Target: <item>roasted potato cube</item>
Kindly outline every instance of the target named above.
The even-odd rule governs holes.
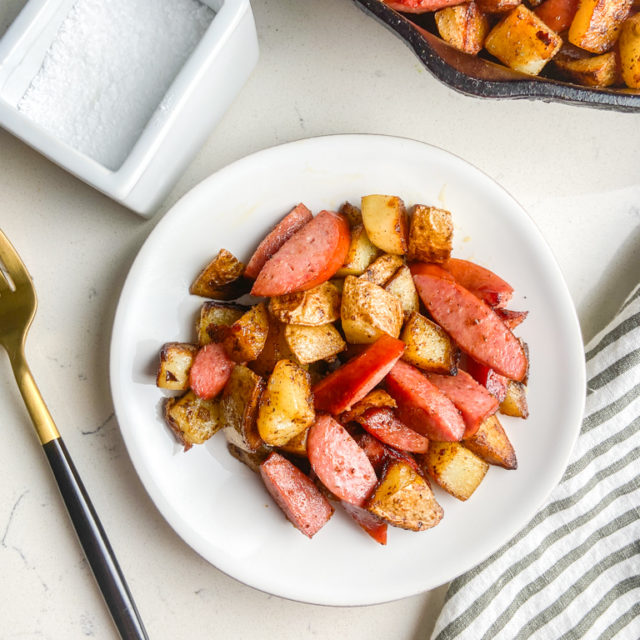
[[[341,352],[346,348],[346,344],[339,332],[331,323],[319,326],[286,325],[285,330],[285,338],[291,350],[302,365],[330,358]]]
[[[216,433],[223,425],[221,414],[219,398],[208,400],[201,399],[191,390],[179,398],[167,398],[164,405],[164,413],[166,422],[179,442],[184,445],[184,451],[188,450],[195,444],[202,444]]]
[[[482,423],[474,435],[469,438],[465,438],[462,443],[465,447],[489,464],[493,465],[497,465],[510,470],[517,468],[517,461],[514,449],[496,415],[492,415]]]
[[[477,0],[477,4],[480,11],[487,13],[507,13],[519,5],[522,0]],[[530,3],[530,6],[538,6]]]
[[[186,391],[189,386],[189,372],[195,356],[198,350],[198,346],[190,344],[173,342],[164,345],[160,352],[160,363],[157,374],[156,383],[158,387],[173,390],[179,390]]]
[[[260,435],[267,444],[274,446],[280,446],[284,445],[301,432],[311,426],[315,419],[315,414],[308,372],[289,360],[279,360],[268,380],[266,388],[262,395],[259,406],[257,424]]]
[[[352,229],[350,245],[344,264],[335,274],[338,277],[344,277],[348,275],[361,275],[376,258],[380,252],[378,248],[372,244],[367,235],[363,225],[358,225]]]
[[[402,258],[397,255],[389,254],[384,254],[378,258],[364,271],[360,277],[380,286],[384,286],[397,271],[400,267],[404,266],[404,262]]]
[[[429,206],[415,205],[410,221],[408,249],[410,259],[425,262],[442,263],[449,259],[452,250],[453,228],[452,216],[449,211]]]
[[[557,57],[553,63],[555,67],[566,78],[584,86],[601,87],[611,86],[617,83],[620,77],[617,61],[616,53],[612,51],[601,55],[580,59],[569,59]]]
[[[229,442],[227,446],[229,453],[235,458],[250,468],[254,472],[259,473],[260,466],[271,452],[271,448],[265,447],[260,448],[257,452],[249,452]]]
[[[423,370],[446,375],[454,375],[457,371],[457,364],[459,357],[459,351],[449,336],[440,326],[418,313],[414,312],[409,317],[401,333],[400,338],[405,344],[405,350],[402,359]]]
[[[379,195],[375,194],[362,197],[361,203],[363,223],[368,236],[372,243],[386,253],[404,255],[407,250],[407,216],[405,206],[402,200],[395,196]]]
[[[231,325],[223,342],[226,351],[230,358],[236,362],[242,363],[255,360],[263,349],[266,342],[269,329],[269,319],[265,303],[261,302],[250,309]]]
[[[419,311],[419,299],[412,275],[408,267],[404,264],[387,283],[384,288],[388,292],[394,295],[400,300],[404,316],[408,317],[411,313]]]
[[[279,360],[287,359],[297,363],[296,358],[289,346],[285,338],[285,325],[284,325],[271,316],[268,318],[269,328],[266,341],[263,349],[256,360],[249,362],[247,366],[260,376],[268,377],[275,367]]]
[[[481,482],[489,468],[488,464],[458,442],[444,442],[431,441],[427,454],[420,454],[417,458],[422,468],[446,491],[455,497],[463,501],[467,500],[473,493]]]
[[[362,224],[362,215],[361,210],[357,207],[346,201],[340,208],[339,212],[346,217],[349,224],[352,229]]]
[[[619,39],[619,51],[622,77],[626,85],[630,88],[640,88],[640,13],[634,16],[629,18],[623,23]]]
[[[259,401],[265,386],[264,380],[245,366],[236,364],[221,396],[221,415],[225,435],[228,441],[239,448],[249,452],[255,452],[265,445],[257,430],[256,419]]]
[[[196,327],[199,345],[203,346],[212,342],[222,342],[227,334],[228,328],[246,312],[249,308],[238,305],[208,301],[203,304]]]
[[[485,47],[489,53],[514,70],[534,75],[539,74],[549,60],[553,58],[562,46],[562,39],[531,11],[521,4],[512,11],[490,31],[485,41]]]
[[[345,280],[345,285],[342,298],[341,312],[342,326],[347,342],[358,344],[373,343],[385,333],[397,338],[402,327],[403,315],[401,303],[398,298],[371,282],[349,275]]]
[[[407,463],[402,461],[392,461],[384,470],[381,479],[366,504],[366,509],[394,526],[415,531],[421,531],[431,528],[439,523],[443,515],[443,509],[437,502],[433,493],[427,481]]]
[[[502,414],[514,417],[519,417],[524,419],[528,418],[529,414],[526,391],[526,387],[523,383],[510,380],[507,385],[507,392],[506,396],[500,405],[499,410]]]
[[[245,266],[226,249],[222,249],[203,270],[192,284],[189,292],[194,295],[222,300],[233,300],[249,292],[251,286],[249,281],[241,277]]]
[[[337,287],[330,282],[325,282],[309,290],[272,297],[269,303],[269,310],[272,316],[282,323],[310,326],[317,326],[327,324],[338,319],[340,315],[340,293]]]
[[[634,0],[580,0],[578,9],[569,28],[568,37],[569,42],[592,53],[603,53],[611,49],[618,38],[622,24],[628,16]]]
[[[356,403],[351,409],[341,414],[340,420],[344,425],[355,420],[371,408],[396,408],[398,403],[385,391],[381,389],[374,389],[361,400]]]
[[[308,428],[301,432],[279,448],[281,450],[302,457],[307,457],[307,440],[309,429]]]
[[[485,38],[489,30],[489,23],[486,15],[480,10],[475,2],[463,4],[445,8],[435,12],[434,16],[439,33],[443,40],[455,48],[470,54],[477,54],[482,49]]]

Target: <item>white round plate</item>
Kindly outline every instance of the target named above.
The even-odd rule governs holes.
[[[580,426],[584,401],[585,379],[583,348],[578,321],[567,288],[551,251],[522,207],[488,176],[454,155],[413,140],[371,135],[345,135],[303,140],[255,153],[215,173],[182,198],[155,228],[135,260],[121,295],[112,337],[111,382],[116,414],[128,451],[145,488],[165,518],[186,543],[219,569],[246,584],[272,594],[304,602],[331,605],[375,604],[411,595],[442,585],[481,562],[527,524],[561,477]],[[510,282],[516,291],[510,308],[530,311],[529,318],[516,331],[530,346],[529,420],[502,419],[517,454],[519,466],[515,472],[493,467],[468,502],[461,502],[434,488],[446,514],[437,528],[419,533],[390,528],[387,547],[376,544],[340,510],[311,541],[293,528],[267,494],[258,476],[228,454],[223,434],[217,434],[208,443],[183,453],[161,418],[163,393],[154,384],[159,351],[166,341],[194,341],[194,323],[203,300],[188,294],[188,287],[200,270],[223,246],[246,262],[260,239],[295,203],[304,202],[311,210],[336,209],[346,200],[358,204],[361,196],[372,192],[399,195],[407,204],[422,203],[450,209],[455,221],[454,255],[486,265]]]

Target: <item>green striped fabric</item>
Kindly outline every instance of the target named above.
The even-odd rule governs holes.
[[[611,324],[593,339],[586,348],[588,386],[585,419],[567,470],[545,506],[520,533],[479,566],[451,582],[431,640],[509,640],[530,638],[549,640],[570,640],[598,638],[640,640],[640,285],[629,297]]]

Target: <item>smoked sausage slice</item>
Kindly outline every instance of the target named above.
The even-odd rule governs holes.
[[[202,347],[196,355],[189,373],[189,385],[196,395],[203,399],[211,399],[217,396],[223,389],[230,377],[235,364],[227,355],[223,345],[216,343],[211,343]]]
[[[429,446],[429,440],[404,424],[396,417],[393,410],[388,408],[371,408],[356,419],[365,430],[386,444],[401,450],[416,453],[426,453]]]
[[[414,280],[419,295],[433,318],[454,340],[463,351],[479,362],[488,366],[512,380],[521,381],[527,373],[528,363],[523,347],[492,309],[472,293],[457,283],[428,275],[415,275]]]
[[[244,271],[244,275],[249,278],[255,279],[264,265],[282,246],[293,234],[313,219],[312,213],[304,204],[300,203],[291,210],[262,241],[259,245],[249,261]]]
[[[343,264],[350,246],[350,229],[346,219],[342,214],[326,211],[322,211],[287,240],[282,246],[265,264],[259,273],[251,291],[253,296],[277,296],[310,289],[330,279]]]
[[[492,307],[504,307],[512,297],[513,289],[508,283],[491,271],[472,262],[460,259],[450,258],[443,266],[448,272],[452,274],[456,282]]]

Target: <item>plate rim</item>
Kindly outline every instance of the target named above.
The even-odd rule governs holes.
[[[131,264],[120,293],[112,327],[110,346],[109,381],[116,420],[131,462],[147,494],[166,522],[185,543],[216,569],[242,583],[265,593],[303,603],[331,606],[364,606],[384,603],[419,594],[438,587],[479,565],[525,528],[546,501],[563,476],[580,431],[586,398],[586,371],[582,336],[576,308],[556,258],[536,223],[523,206],[499,183],[483,170],[460,156],[435,145],[405,137],[377,134],[333,134],[300,139],[262,149],[242,157],[210,174],[187,192],[170,208],[146,238]],[[237,170],[238,166],[259,161],[263,157],[288,149],[330,143],[356,144],[363,139],[372,140],[379,139],[382,144],[408,144],[428,148],[431,153],[445,154],[480,174],[513,203],[537,232],[539,244],[546,252],[545,261],[552,265],[558,277],[557,283],[561,289],[568,315],[564,316],[573,341],[571,348],[574,364],[579,365],[571,372],[575,375],[574,386],[585,391],[580,397],[571,397],[572,429],[571,438],[563,457],[562,464],[557,464],[554,472],[546,475],[547,480],[545,489],[525,522],[518,522],[504,529],[492,548],[473,562],[444,581],[440,580],[433,584],[425,584],[423,588],[397,592],[381,597],[354,598],[348,601],[329,597],[315,598],[297,596],[286,589],[275,589],[264,584],[253,582],[221,567],[209,557],[199,544],[201,536],[172,516],[176,513],[171,504],[156,486],[153,478],[137,451],[131,437],[121,425],[125,423],[121,387],[123,383],[118,377],[120,355],[118,351],[127,305],[134,283],[148,252],[152,250],[155,238],[161,235],[165,226],[170,225],[184,207],[212,182],[224,179],[225,174]]]

